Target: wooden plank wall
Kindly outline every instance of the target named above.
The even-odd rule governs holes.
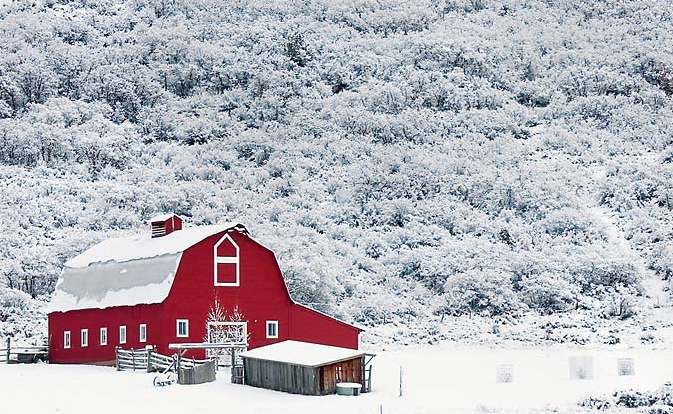
[[[316,368],[306,367],[278,362],[244,358],[244,370],[245,384],[257,387],[298,394],[311,395],[335,394],[337,382],[353,382],[363,384],[363,357],[356,358]]]
[[[245,384],[253,386],[296,394],[313,395],[320,395],[320,389],[317,372],[317,368],[306,367],[278,362],[244,358],[244,368]]]
[[[362,371],[363,363],[363,357],[358,357],[353,359],[332,364],[320,367],[320,393],[323,395],[328,394],[332,394],[336,392],[336,386],[337,382],[346,382],[363,383]]]
[[[199,384],[216,381],[216,362],[214,359],[203,364],[191,367],[192,368],[180,368],[178,374],[178,383],[183,385],[192,384]]]

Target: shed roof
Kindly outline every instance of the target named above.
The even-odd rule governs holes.
[[[366,355],[373,355],[364,351],[319,344],[290,340],[284,341],[257,348],[240,354],[243,358],[255,359],[279,362],[310,367],[318,367]]]

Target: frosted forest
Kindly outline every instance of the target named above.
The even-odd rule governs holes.
[[[149,0],[16,0],[0,6],[0,335],[42,344],[46,337],[45,308],[65,261],[105,238],[149,231],[148,218],[171,211],[184,217],[188,226],[233,221],[245,224],[254,238],[275,251],[293,298],[368,329],[364,339],[372,343],[428,344],[443,340],[616,343],[622,333],[651,323],[650,313],[669,302],[673,260],[673,7],[669,1],[511,0],[321,0],[287,1]],[[642,341],[657,341],[656,333],[642,335]]]

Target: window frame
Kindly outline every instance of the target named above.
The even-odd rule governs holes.
[[[147,341],[147,324],[145,323],[143,323],[139,325],[139,342],[144,343],[148,342]]]
[[[126,325],[120,325],[119,328],[119,344],[126,344],[127,342],[127,329]],[[122,337],[122,333],[123,331],[123,335]]]
[[[213,277],[214,286],[219,287],[236,287],[240,286],[240,249],[238,245],[227,232],[219,241],[215,243],[213,250],[214,255],[213,258]],[[236,282],[218,282],[218,264],[236,264]],[[236,256],[218,256],[218,248],[224,241],[229,241],[234,247],[236,252]]]
[[[63,336],[63,348],[66,349],[70,349],[71,347],[71,331],[67,330],[68,331],[64,331]]]
[[[107,327],[101,327],[99,330],[99,345],[102,346],[106,346],[108,343],[108,331]]]
[[[176,337],[179,338],[188,338],[189,336],[189,319],[176,319]],[[181,322],[185,324],[185,332],[184,334],[180,334],[180,326]]]
[[[89,338],[88,337],[88,330],[87,328],[83,328],[80,332],[80,347],[83,348],[88,347]]]
[[[279,337],[279,324],[278,320],[267,320],[265,326],[266,327],[265,331],[265,335],[267,339],[278,339]],[[271,326],[275,326],[275,335],[270,335],[269,332],[269,327]]]

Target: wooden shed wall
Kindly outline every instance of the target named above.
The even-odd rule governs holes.
[[[332,394],[336,392],[336,386],[337,382],[344,382],[363,383],[363,357],[358,357],[353,359],[339,362],[321,367],[319,368],[320,394]]]
[[[320,395],[320,385],[318,382],[318,368],[314,368],[295,365],[272,361],[260,360],[248,358],[244,358],[244,376],[246,385],[297,394],[312,395]]]

